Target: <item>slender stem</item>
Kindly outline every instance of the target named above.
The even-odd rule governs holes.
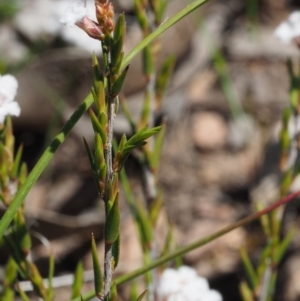
[[[107,100],[108,104],[107,108],[108,112],[107,135],[107,141],[105,147],[105,157],[107,169],[106,183],[105,187],[105,197],[104,199],[105,203],[106,217],[106,221],[109,211],[108,205],[109,199],[109,184],[113,177],[112,154],[113,136],[113,132],[115,113],[115,109],[114,98],[110,95],[111,87],[111,72],[110,68],[111,64],[110,59],[110,53],[106,53],[105,67],[107,75]],[[105,242],[104,267],[104,290],[102,300],[108,300],[109,296],[113,272],[112,263],[113,256],[112,255],[112,245]]]
[[[91,94],[89,94],[82,103],[72,115],[66,123],[60,132],[53,140],[49,147],[45,150],[43,154],[31,172],[28,176],[25,182],[22,186],[18,191],[10,205],[5,212],[0,222],[0,238],[3,237],[5,231],[11,222],[15,214],[25,198],[37,180],[51,160],[59,146],[63,143],[66,137],[78,121],[93,102],[93,98]]]
[[[142,275],[146,272],[163,264],[187,253],[193,250],[205,245],[221,236],[225,235],[231,231],[247,224],[255,220],[277,208],[289,202],[295,198],[300,195],[300,190],[299,190],[283,198],[266,208],[247,217],[229,225],[211,235],[207,236],[188,245],[178,249],[172,252],[165,256],[159,258],[147,265],[134,271],[121,276],[115,279],[116,286],[134,279]],[[92,298],[96,294],[92,291],[83,295],[83,300],[88,300]],[[76,298],[71,301],[81,301],[81,298]]]
[[[46,150],[32,171],[23,185],[19,190],[14,199],[0,221],[0,238],[2,237],[6,229],[9,225],[14,215],[32,187],[35,183],[43,171],[49,163],[58,147],[62,144],[66,137],[66,136],[83,114],[93,102],[92,94],[90,93],[67,122],[63,129],[55,138],[51,144]],[[125,68],[140,51],[169,28],[194,10],[208,1],[209,0],[197,0],[187,6],[171,18],[169,19],[156,30],[134,48],[124,59],[121,66],[121,70]]]

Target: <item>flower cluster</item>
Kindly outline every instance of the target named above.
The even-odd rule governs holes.
[[[15,77],[11,75],[7,75],[1,76],[0,74],[0,124],[3,124],[6,116],[8,115],[15,116],[19,116],[21,111],[19,105],[16,101],[14,101],[16,94],[18,86],[18,83]]]
[[[222,301],[222,297],[220,293],[216,291],[209,288],[208,282],[205,278],[198,276],[195,270],[187,266],[183,266],[176,270],[169,268],[165,269],[159,281],[156,292],[159,300],[164,301]]]
[[[294,42],[299,45],[298,39],[299,41],[300,35],[300,11],[294,11],[289,15],[288,19],[280,24],[276,29],[274,33],[274,35],[278,38],[283,42],[287,44],[293,42]]]
[[[87,15],[87,11],[85,3],[83,0],[76,0],[72,5],[68,6],[63,17],[59,20],[64,24],[68,26],[76,25],[82,29],[92,38],[100,40],[104,39],[105,35],[113,31],[114,27],[114,12],[112,4],[107,0],[96,0],[95,5],[96,15],[98,23],[90,19]]]

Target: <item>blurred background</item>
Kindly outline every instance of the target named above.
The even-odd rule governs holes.
[[[167,214],[174,225],[177,243],[181,246],[207,235],[254,211],[253,202],[259,200],[269,203],[277,199],[280,179],[279,164],[279,135],[282,111],[288,103],[289,80],[286,65],[287,58],[299,61],[299,50],[296,46],[283,44],[272,35],[275,29],[294,9],[300,9],[300,1],[276,0],[212,0],[170,29],[160,38],[161,46],[158,65],[171,54],[176,55],[176,66],[159,118],[166,117],[167,129],[160,169],[159,185],[163,188]],[[101,58],[100,44],[75,27],[64,27],[59,21],[71,0],[0,0],[0,74],[12,73],[19,81],[17,100],[22,108],[21,116],[13,119],[17,144],[24,144],[24,159],[31,169],[58,130],[89,92],[92,84],[91,56],[94,51]],[[82,259],[86,270],[91,270],[90,235],[93,231],[102,251],[103,213],[82,141],[83,135],[89,142],[94,138],[88,115],[84,116],[58,151],[50,165],[27,197],[26,204],[27,219],[32,232],[44,235],[51,243],[56,255],[56,275],[72,273],[78,261]],[[196,268],[199,274],[209,279],[212,287],[218,289],[226,300],[240,301],[238,285],[246,276],[242,268],[239,251],[242,246],[246,246],[254,262],[266,241],[257,221],[243,229],[238,229],[210,244],[186,255],[183,262]],[[295,301],[300,299],[300,256],[299,233],[297,233],[281,266],[275,300]],[[116,274],[132,270],[142,265],[142,257],[133,222],[126,206],[123,202],[121,260]],[[131,64],[123,92],[133,115],[138,117],[141,109],[145,82],[141,69],[141,58],[137,57]],[[142,35],[135,19],[132,0],[112,0],[116,13],[125,13],[127,22],[126,54],[141,40]],[[46,276],[49,250],[35,238],[32,257]],[[299,202],[295,201],[286,208],[283,231],[295,223],[299,212]],[[141,193],[139,182],[140,170],[133,157],[128,163],[127,170],[137,194]],[[116,119],[115,134],[130,133],[130,128],[122,113]],[[188,0],[170,0],[166,19],[188,4]],[[1,248],[0,265],[4,264],[7,257],[7,249]],[[69,294],[62,287],[57,300],[65,300]],[[87,0],[89,11],[93,13],[93,0]],[[161,221],[161,231],[165,228],[166,218]],[[85,290],[93,288],[87,284]]]

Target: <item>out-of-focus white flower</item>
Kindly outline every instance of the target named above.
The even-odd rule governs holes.
[[[86,15],[87,17],[87,14],[86,1],[82,0],[77,0],[66,8],[64,15],[61,17],[60,22],[67,26],[74,26],[77,22],[81,22]]]
[[[278,38],[283,42],[287,44],[290,43],[296,38],[300,36],[300,11],[294,11],[289,15],[288,19],[280,24],[276,29],[274,33],[274,35]]]
[[[19,104],[15,101],[14,101],[16,94],[18,86],[18,83],[15,77],[11,75],[7,75],[1,76],[0,74],[0,123],[3,124],[6,116],[8,115],[15,116],[19,116],[21,111],[20,108]]]
[[[214,290],[210,290],[208,282],[205,278],[198,276],[195,270],[187,266],[183,266],[176,270],[169,268],[165,269],[159,281],[156,292],[159,300],[170,301],[222,301],[222,297],[220,293]]]

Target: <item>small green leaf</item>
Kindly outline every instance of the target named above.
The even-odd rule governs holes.
[[[149,213],[152,225],[155,225],[158,218],[159,214],[160,213],[163,206],[163,199],[162,192],[160,191],[158,191],[156,198],[151,202],[149,210]]]
[[[13,166],[12,167],[11,176],[14,180],[17,176],[20,168],[22,153],[23,151],[23,146],[21,145],[18,149],[17,153],[14,160]]]
[[[78,262],[78,264],[77,264],[74,276],[74,281],[72,287],[72,299],[73,299],[80,296],[81,294],[81,292],[82,286],[84,282],[83,275],[84,271],[82,262]]]
[[[106,135],[104,129],[103,129],[101,124],[94,113],[92,109],[89,109],[90,116],[93,128],[95,132],[100,134],[103,144],[107,143],[106,142]]]
[[[175,56],[171,55],[164,63],[156,80],[155,87],[157,104],[158,104],[160,108],[161,105],[163,96],[164,96],[166,89],[175,65]]]
[[[94,279],[94,283],[95,293],[97,297],[100,297],[102,292],[103,284],[102,275],[98,257],[96,244],[95,241],[93,233],[92,235],[91,241],[92,255],[93,261]]]
[[[113,84],[110,92],[112,97],[114,98],[119,94],[121,90],[127,74],[129,68],[129,64],[121,73],[118,77]]]
[[[92,58],[92,65],[93,75],[94,87],[97,88],[97,86],[98,82],[102,80],[103,77],[102,76],[100,70],[99,63],[97,57],[95,53],[93,53]]]
[[[126,26],[124,13],[120,14],[116,22],[114,30],[113,39],[115,41],[119,40],[120,38],[124,37],[126,30]]]
[[[137,301],[141,301],[147,292],[149,290],[145,290],[136,300]]]
[[[103,129],[107,126],[107,114],[103,111],[101,111],[99,115],[99,121]]]
[[[49,265],[48,280],[47,297],[47,301],[52,301],[54,296],[54,289],[52,283],[53,278],[54,274],[55,264],[55,260],[53,252],[51,252],[49,259]]]
[[[141,203],[141,202],[138,201],[135,208],[135,218],[137,222],[142,242],[143,249],[146,250],[150,248],[151,246],[153,232],[152,234],[152,228],[151,221],[148,216],[147,213]]]
[[[124,38],[126,30],[124,12],[122,15],[121,13],[115,25],[113,40],[113,44],[111,52],[111,57],[112,65],[114,66],[118,63],[123,47]]]
[[[21,289],[20,285],[16,286],[18,287],[18,291],[22,300],[25,301],[30,301],[30,300],[26,293]]]
[[[262,278],[265,272],[268,260],[272,255],[273,245],[271,240],[264,248],[260,255],[259,261],[257,265],[257,271],[258,279],[260,279]]]
[[[111,301],[117,301],[118,297],[117,299],[117,290],[116,283],[114,282],[112,282],[110,290],[110,292],[108,300]]]
[[[25,181],[27,179],[28,171],[26,163],[22,163],[19,174],[19,182],[21,186]]]
[[[143,60],[142,58],[143,64],[143,73],[147,76],[149,77],[153,72],[154,70],[154,66],[153,57],[150,46],[149,44],[148,46],[144,48],[142,53],[143,55]]]
[[[106,103],[105,90],[103,81],[99,81],[98,85],[98,89],[96,105],[99,112],[101,111],[105,111],[106,109]]]
[[[10,257],[7,263],[5,271],[5,281],[6,285],[11,286],[14,282],[16,280],[17,274],[17,265],[13,258],[11,257]]]
[[[265,234],[266,234],[267,237],[271,237],[271,230],[270,215],[268,214],[264,215],[263,214],[260,218],[260,221]],[[256,210],[257,212],[262,210],[264,209],[262,204],[258,202],[255,204]]]
[[[158,26],[162,23],[163,19],[163,18],[165,14],[166,9],[169,2],[168,0],[162,0],[158,2],[160,3],[159,4],[157,10],[156,8],[155,17],[155,21],[157,26]]]
[[[144,6],[143,1],[139,0],[134,0],[134,6],[138,21],[140,26],[144,33],[144,36],[147,35],[147,34],[149,30],[149,24],[148,19],[146,13],[145,7]]]
[[[2,301],[14,301],[14,299],[15,295],[14,290],[9,287],[5,287],[1,295],[0,294],[1,300]]]
[[[8,235],[3,236],[3,239],[11,255],[18,266],[18,270],[22,277],[22,278],[26,278],[26,276],[24,272],[21,267],[21,266],[25,261],[25,257],[20,248],[18,244],[16,244],[13,238],[13,233],[9,233]]]
[[[158,168],[161,156],[162,149],[165,135],[166,129],[165,125],[164,127],[163,125],[161,129],[158,133],[155,140],[154,149],[151,155],[150,157],[149,155],[149,160],[151,168],[151,169],[156,171]]]
[[[279,264],[281,261],[283,257],[286,252],[288,247],[289,247],[294,236],[296,232],[296,228],[294,228],[289,231],[289,232],[282,240],[277,248],[276,247],[275,254],[275,263]]]
[[[151,91],[147,90],[145,93],[143,104],[143,107],[141,112],[141,116],[139,124],[139,127],[145,127],[149,122],[149,116],[152,116],[153,111],[152,111],[153,109],[151,105],[153,101],[152,102],[152,98],[153,96]]]
[[[112,253],[114,260],[114,270],[117,266],[119,261],[120,249],[120,233],[117,239],[116,239],[112,245]]]
[[[146,143],[145,140],[157,133],[162,127],[163,126],[160,126],[156,127],[149,129],[146,127],[143,128],[129,139],[125,144],[123,149],[123,153],[124,155],[129,152],[136,148],[143,146]]]
[[[102,140],[100,134],[96,133],[95,133],[95,166],[97,170],[101,168],[105,163],[104,152],[104,148]]]
[[[98,191],[101,191],[99,183],[100,178],[101,180],[100,174],[98,178],[98,175],[97,168],[95,164],[95,159],[88,145],[88,144],[84,137],[83,139],[84,145],[87,153],[88,155],[89,161],[91,166],[94,179],[96,184],[98,188]]]
[[[245,248],[241,248],[241,251],[240,251],[243,264],[249,278],[249,279],[251,286],[252,289],[255,289],[258,281],[258,278],[254,268],[251,262],[247,252]]]
[[[245,281],[242,281],[240,285],[240,292],[243,299],[243,301],[255,301],[254,293],[251,290],[248,285]]]
[[[120,229],[120,213],[118,203],[118,193],[111,209],[109,210],[107,218],[105,225],[105,243],[108,244],[113,244],[113,242],[115,242],[119,235]]]
[[[138,289],[136,281],[133,281],[130,289],[129,300],[127,301],[136,301],[138,297],[138,292],[137,288]]]

